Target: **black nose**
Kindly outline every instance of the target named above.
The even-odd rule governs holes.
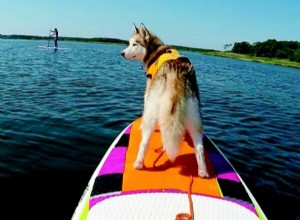
[[[125,52],[121,52],[121,54],[124,58],[125,56]]]

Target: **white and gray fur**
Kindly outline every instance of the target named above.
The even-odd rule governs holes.
[[[203,143],[202,139],[203,137],[202,131],[203,127],[200,106],[199,90],[197,84],[194,67],[186,57],[181,57],[175,60],[170,60],[163,63],[154,79],[148,78],[144,99],[144,109],[141,126],[142,134],[142,139],[140,144],[139,151],[134,166],[137,169],[143,169],[143,163],[145,155],[147,151],[150,137],[154,130],[156,123],[159,125],[162,137],[163,146],[170,160],[174,161],[177,155],[186,131],[191,135],[195,149],[195,154],[198,165],[198,176],[205,178],[209,177],[205,161]],[[146,69],[171,47],[165,44],[156,36],[152,33],[142,24],[138,29],[134,24],[133,33],[129,41],[129,46],[121,52],[122,56],[127,59],[136,59],[141,61]]]

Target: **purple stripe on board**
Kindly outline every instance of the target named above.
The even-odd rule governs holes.
[[[95,196],[91,198],[90,197],[89,208],[90,209],[95,205],[98,203],[102,202],[104,200],[109,199],[114,197],[139,194],[155,193],[159,193],[163,192],[167,194],[168,193],[179,193],[186,194],[186,192],[183,192],[178,190],[174,190],[168,189],[170,190],[150,190],[152,191],[146,190],[142,190],[127,192],[116,192],[113,194],[104,195],[100,196]],[[204,195],[198,194],[192,194],[210,198],[223,200],[238,204],[239,205],[243,207],[244,207],[257,215],[258,215],[255,208],[252,204],[247,203],[237,200],[229,198],[224,198],[226,197],[221,198],[213,196]]]
[[[101,195],[92,197],[90,198],[89,207],[90,209],[95,205],[100,202],[107,199],[120,196],[133,195],[137,194],[154,193],[162,193],[160,192],[169,193],[184,193],[184,194],[186,193],[179,190],[165,189],[167,190],[141,190],[126,192],[117,192],[105,195]]]
[[[238,176],[237,176],[235,172],[230,172],[226,173],[218,174],[217,177],[219,179],[224,179],[233,181],[238,182],[240,182],[240,180]]]
[[[116,194],[112,194],[101,196],[95,196],[90,198],[89,205],[89,209],[90,209],[95,205],[98,203],[99,203],[106,199],[118,196],[122,195],[121,194],[121,192],[116,192]]]
[[[121,174],[124,172],[125,162],[124,162],[126,157],[127,147],[116,147],[118,148],[113,148],[105,162],[102,167],[98,175],[115,174]]]
[[[132,125],[130,125],[124,132],[124,134],[128,134],[129,135],[131,131]]]
[[[252,204],[244,202],[237,200],[235,200],[231,198],[226,198],[224,197],[223,199],[237,204],[246,208],[257,215],[258,217],[258,214],[255,208]]]
[[[209,153],[209,156],[211,161],[213,165],[214,170],[217,177],[217,178],[221,179],[225,179],[237,182],[241,182],[239,178],[231,166],[221,154],[217,153]]]

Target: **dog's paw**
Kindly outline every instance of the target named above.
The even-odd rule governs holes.
[[[133,165],[135,169],[136,169],[140,170],[143,169],[144,166],[142,162],[138,161],[135,161],[134,165]]]
[[[198,176],[200,176],[202,178],[209,178],[209,175],[207,171],[205,170],[204,170],[200,169],[202,170],[198,170]]]

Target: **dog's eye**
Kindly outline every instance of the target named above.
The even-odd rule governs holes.
[[[136,46],[138,44],[134,43],[133,42],[133,46]]]

